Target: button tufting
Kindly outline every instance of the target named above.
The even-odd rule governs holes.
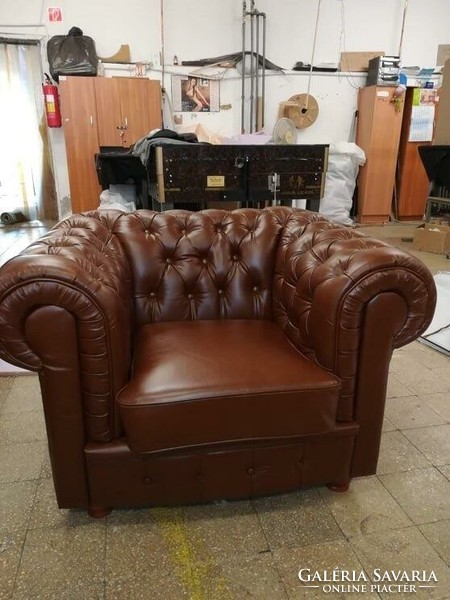
[[[167,258],[166,261],[167,264],[171,264],[172,263],[172,259],[171,258]]]
[[[155,292],[151,292],[150,295],[150,297],[154,298],[156,295],[156,293]]]
[[[186,233],[186,229],[182,229],[184,230],[181,230],[181,234],[184,236],[185,236],[187,232]]]
[[[260,289],[256,286],[253,287],[253,292],[258,292],[259,290]]]
[[[193,299],[194,295],[191,293],[189,293],[188,296],[189,299]]]
[[[239,259],[238,255],[234,254],[236,255],[233,255],[233,260],[236,261]]]
[[[205,259],[202,259],[202,263],[205,264],[207,264],[207,259],[203,258]]]
[[[151,485],[152,481],[153,480],[149,477],[145,477],[143,481],[144,485],[148,486]]]
[[[219,289],[218,291],[219,295],[223,295],[224,294],[224,290],[223,289]]]
[[[247,472],[250,475],[254,475],[255,471],[255,468],[252,467],[248,469]]]

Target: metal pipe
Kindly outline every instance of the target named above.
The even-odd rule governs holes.
[[[262,54],[262,92],[261,121],[262,127],[264,127],[265,115],[265,93],[266,59],[266,14],[262,12],[263,20],[263,31]]]
[[[253,134],[253,119],[254,97],[254,71],[253,67],[254,53],[254,14],[253,10],[250,14],[250,35],[251,39],[250,48],[250,125],[249,132]],[[254,3],[252,2],[252,8]]]
[[[255,72],[255,131],[258,131],[259,115],[259,57],[260,39],[259,31],[260,15],[256,10],[256,45],[255,43],[256,49]]]
[[[160,0],[160,37],[161,45],[160,58],[162,70],[161,73],[162,87],[164,91],[165,88],[165,36],[164,13],[164,0]]]
[[[244,134],[245,132],[245,73],[244,69],[245,63],[245,53],[246,31],[246,1],[244,0],[243,3],[242,26],[242,44],[241,83],[241,133]]]

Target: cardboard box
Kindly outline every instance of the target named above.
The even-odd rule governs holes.
[[[433,143],[437,145],[450,145],[450,59],[446,61],[443,72],[443,77],[442,86],[439,92],[439,105],[437,113],[436,123]]]
[[[384,55],[384,51],[366,51],[362,52],[342,52],[340,57],[339,70],[343,72],[368,72],[369,61],[373,58]]]
[[[433,253],[446,254],[450,254],[450,226],[427,223],[423,227],[417,228],[414,234],[413,245],[414,249]]]
[[[450,44],[441,44],[439,45],[438,46],[438,51],[437,55],[436,64],[437,66],[441,66],[445,65],[446,61],[450,59]]]

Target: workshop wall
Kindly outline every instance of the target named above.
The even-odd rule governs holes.
[[[0,35],[41,37],[44,49],[48,37],[66,32],[75,25],[94,38],[99,56],[113,55],[124,42],[130,45],[132,61],[152,62],[153,68],[147,72],[149,77],[160,78],[161,22],[160,0],[98,0],[94,2],[86,0],[16,0],[0,3]],[[165,57],[166,69],[164,85],[170,95],[172,74],[188,73],[189,69],[171,65],[175,54],[179,60],[192,60],[240,51],[242,0],[164,0]],[[404,1],[397,0],[323,0],[318,33],[315,62],[338,63],[340,51],[383,50],[390,55],[398,52]],[[285,69],[285,75],[268,73],[266,88],[266,131],[270,133],[276,120],[279,102],[294,94],[307,92],[308,74],[289,71],[297,61],[310,62],[316,16],[317,1],[308,0],[257,0],[256,7],[267,14],[267,58]],[[319,102],[320,114],[314,126],[299,132],[298,143],[323,143],[351,139],[358,87],[364,84],[364,77],[356,74],[314,74],[311,84],[311,93]],[[449,43],[450,19],[449,0],[409,0],[403,45],[403,65],[435,65],[438,43]],[[232,135],[240,132],[241,85],[238,73],[233,69],[226,73],[221,83],[220,104],[227,108],[217,113],[183,113],[183,123],[200,122],[218,133]],[[59,199],[68,195],[67,171],[62,131],[51,130],[51,136]],[[62,10],[63,22],[48,23],[47,8],[56,5]],[[106,75],[131,75],[134,69],[126,67],[113,68],[107,66]],[[45,26],[27,27],[38,23]]]

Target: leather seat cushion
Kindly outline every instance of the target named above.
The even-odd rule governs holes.
[[[299,353],[274,322],[262,320],[207,320],[199,321],[154,323],[142,326],[137,335],[132,376],[129,383],[118,395],[117,400],[129,445],[135,452],[144,452],[226,442],[289,437],[328,432],[334,427],[340,386],[340,380]]]

